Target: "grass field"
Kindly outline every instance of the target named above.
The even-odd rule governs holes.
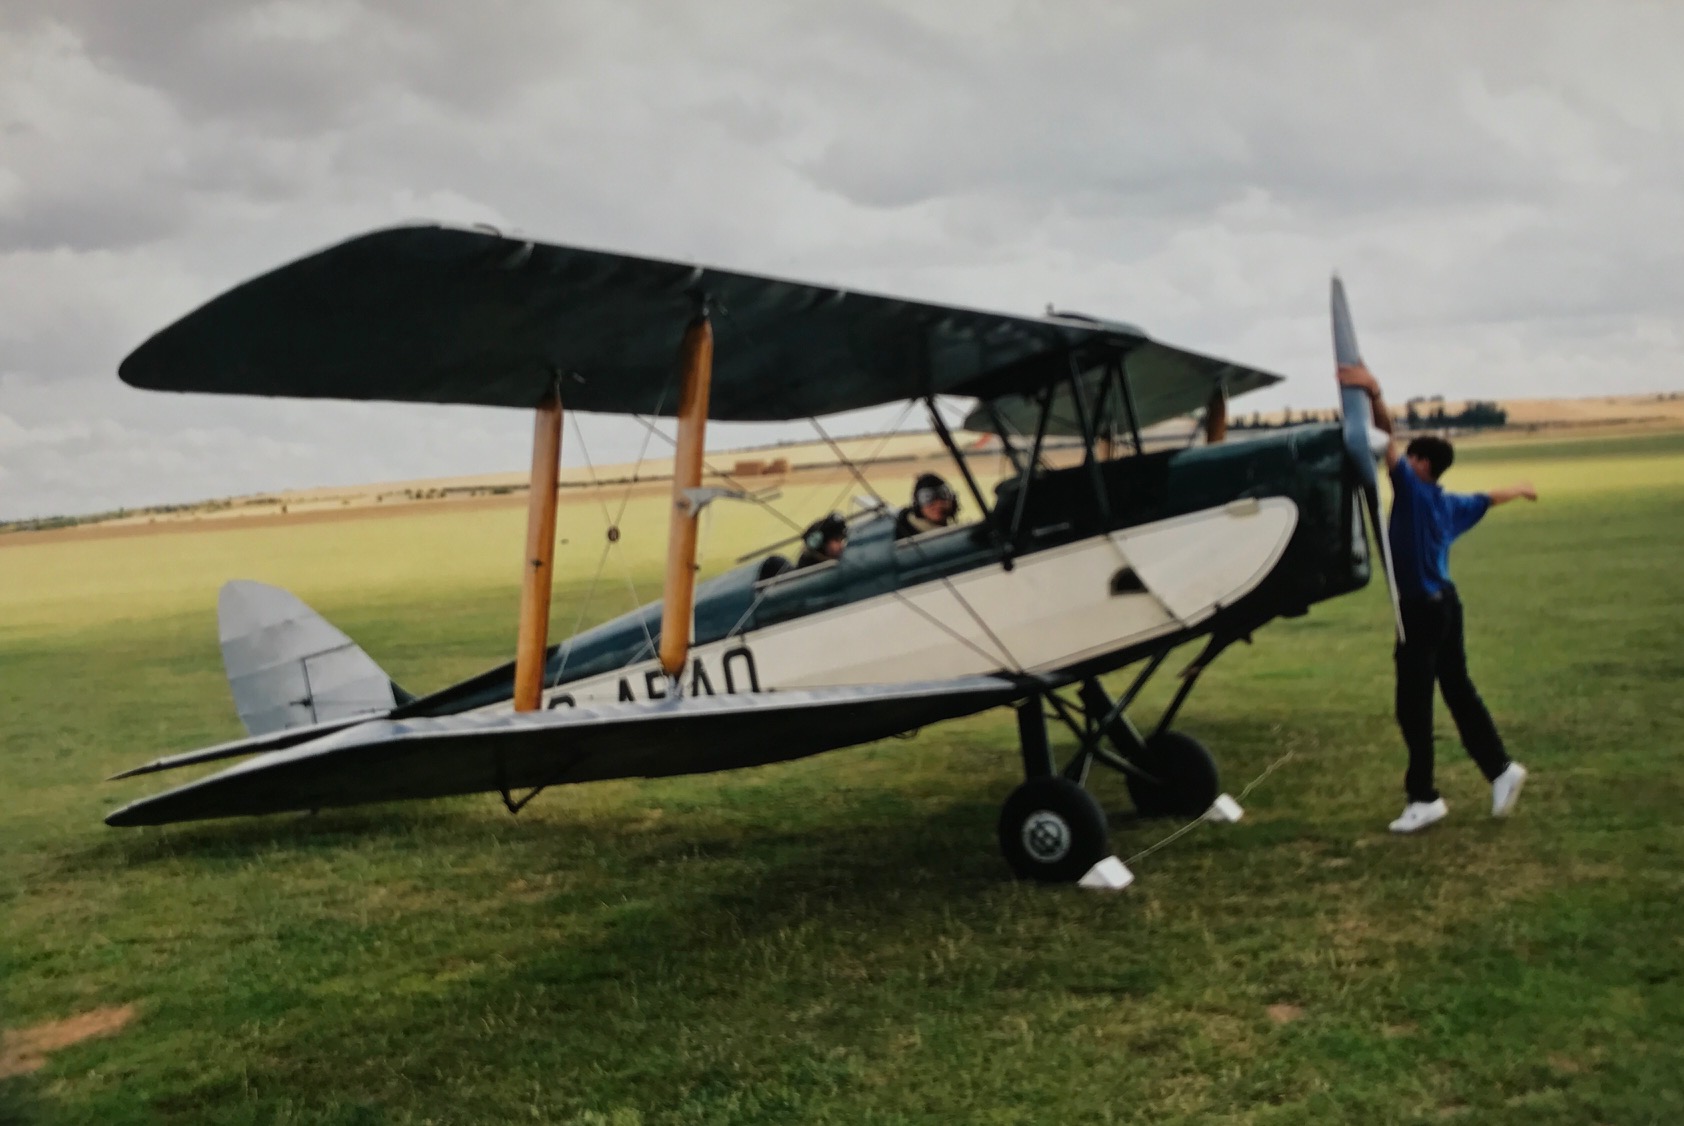
[[[0,1081],[0,1121],[289,1123],[1302,1122],[1636,1123],[1684,1121],[1684,569],[1684,436],[1469,449],[1448,483],[1465,490],[1531,476],[1545,500],[1497,510],[1456,549],[1475,674],[1516,755],[1535,772],[1513,820],[1490,821],[1487,792],[1441,715],[1440,778],[1453,816],[1417,839],[1384,832],[1401,804],[1402,751],[1391,720],[1388,612],[1379,586],[1270,627],[1214,666],[1181,723],[1213,746],[1233,791],[1291,750],[1293,756],[1250,795],[1241,825],[1202,827],[1137,864],[1138,884],[1118,897],[1012,883],[991,839],[999,802],[1018,779],[1013,725],[995,713],[886,743],[747,773],[547,792],[515,819],[492,797],[139,831],[107,830],[100,817],[150,784],[99,779],[152,755],[239,735],[215,648],[215,588],[232,575],[283,582],[351,633],[407,687],[427,690],[506,658],[512,648],[522,513],[502,508],[362,522],[0,547],[0,1021],[13,1070],[51,1022],[79,1017],[108,1032],[53,1050],[38,1069]],[[638,499],[627,512],[624,559],[610,558],[587,623],[656,593],[661,502]],[[571,628],[602,551],[601,509],[577,503],[566,510],[555,628]],[[785,530],[755,509],[716,506],[709,567]],[[1125,857],[1174,828],[1131,819],[1120,778],[1096,778]],[[797,514],[828,506],[831,488],[779,502]]]

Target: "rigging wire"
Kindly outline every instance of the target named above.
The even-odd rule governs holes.
[[[578,610],[575,621],[566,641],[561,646],[560,661],[556,676],[557,682],[565,671],[572,655],[573,641],[578,635],[584,618],[592,604],[610,552],[613,547],[617,537],[607,537],[599,560]],[[570,418],[585,464],[591,488],[602,509],[606,527],[613,528],[616,524],[609,512],[608,503],[602,493],[577,414],[570,412]]]
[[[1003,654],[1008,664],[1016,671],[1022,671],[1015,658],[1001,645],[1001,654],[992,654],[930,612],[919,606],[902,591],[896,590],[891,592],[897,600],[953,639],[991,663],[998,661]]]
[[[631,476],[621,497],[618,511],[606,531],[610,549],[618,547],[621,541],[620,526],[636,485],[640,483],[641,469],[648,450],[650,435],[660,432],[640,415],[633,415],[646,429]],[[644,605],[635,583],[629,563],[622,551],[614,551],[630,594],[634,613]],[[644,634],[650,654],[658,651],[658,645],[649,628],[649,614],[640,614],[637,620]],[[655,412],[660,411],[672,387],[673,375],[669,374],[656,403]]]
[[[602,509],[606,526],[611,527],[617,525],[617,519],[610,514],[607,499],[603,494],[586,444],[582,427],[578,420],[577,412],[569,412],[569,419],[573,425],[576,439],[579,445],[593,492]]]
[[[881,505],[891,508],[886,501],[832,440],[828,436],[815,418],[809,417],[810,421],[838,458],[849,471]],[[889,428],[874,435],[861,435],[862,440],[878,437],[878,443],[868,455],[866,460],[873,463],[880,456],[890,439],[900,433],[900,427],[910,413],[915,401],[908,400],[901,412]],[[825,510],[835,511],[851,491],[852,486],[845,484]]]
[[[741,636],[745,625],[765,598],[770,586],[762,586],[756,593],[750,604],[734,625],[726,631],[724,637]]]
[[[735,477],[718,469],[704,458],[703,467],[706,474],[722,480],[743,494],[743,498],[761,506],[793,530],[804,531],[804,526],[799,524],[779,510],[769,501],[757,495]],[[676,439],[657,429],[651,421],[639,415],[630,416],[647,428],[650,433],[661,438],[676,449]]]
[[[912,405],[910,400],[887,430],[852,436],[862,441],[878,437],[878,445],[865,457],[867,462],[876,461],[889,439],[901,433],[899,427],[910,412]],[[807,527],[786,520],[790,527],[797,531],[797,535],[755,549],[738,557],[736,561],[740,563],[801,541]],[[846,484],[823,510],[827,512],[837,511],[853,486]],[[866,482],[867,489],[877,497],[880,508],[868,510],[873,513],[893,507]],[[852,470],[845,457],[837,450],[837,455],[844,465]],[[845,521],[851,520],[855,514],[847,512],[844,516]]]
[[[821,425],[816,417],[809,417],[809,421],[840,463],[845,467],[859,484],[884,508],[890,507],[889,503]],[[895,425],[883,433],[878,445],[867,460],[874,461],[910,411],[912,405],[910,400]],[[846,487],[830,507],[833,511],[837,504],[848,491]]]
[[[990,654],[970,640],[915,605],[898,588],[893,592],[897,599],[989,661],[1003,658],[1007,666],[1014,672],[1023,673],[1025,668],[1015,655],[967,598],[962,594],[949,575],[941,574],[936,578],[966,613],[999,650],[999,655]],[[887,508],[887,503],[877,492],[835,443],[824,432],[817,419],[813,417],[812,422],[836,454],[863,485]],[[929,562],[925,546],[916,536],[902,542],[917,552],[921,561]],[[906,407],[896,425],[906,417],[917,400],[908,400]],[[871,456],[873,460],[882,451],[883,442]],[[931,410],[939,409],[932,405]]]
[[[651,435],[659,433],[652,424],[639,415],[632,415],[634,419],[647,428],[633,466],[632,476],[626,483],[626,487],[622,495],[619,507],[611,524],[611,530],[616,531],[629,503],[633,487],[639,483],[641,468],[647,453]]]
[[[575,622],[574,636],[593,598],[610,553],[616,556],[635,609],[644,604],[624,554],[612,550],[619,542],[619,525],[628,507],[634,487],[641,482],[641,471],[653,436],[676,448],[676,440],[659,429],[652,419],[636,414],[630,416],[646,430],[634,466],[616,512],[610,512],[577,418],[572,419],[587,472],[608,526],[608,541]],[[894,591],[897,600],[990,663],[1003,659],[1009,668],[1022,673],[1023,664],[946,574],[936,578],[1000,651],[995,655],[914,602],[901,591]],[[810,418],[815,430],[852,477],[885,509],[893,508],[816,418]],[[731,485],[796,531],[803,527],[765,499],[755,496],[730,474],[722,472],[704,459],[704,468],[711,475]],[[866,460],[875,462],[891,439],[896,436],[917,400],[908,400],[890,428],[864,438],[877,437],[877,443]],[[762,589],[726,636],[739,634],[766,595]],[[638,617],[650,653],[658,649],[646,616]],[[845,498],[852,486],[845,485],[830,506],[831,511]],[[913,549],[925,560],[924,544],[912,543]],[[561,668],[565,668],[572,647],[565,646]],[[670,387],[665,387],[655,409],[658,413]]]

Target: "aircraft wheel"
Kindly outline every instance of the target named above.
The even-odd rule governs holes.
[[[1109,855],[1108,827],[1102,808],[1094,797],[1077,784],[1060,776],[1032,778],[1013,790],[1004,804],[998,826],[999,845],[1016,876],[1049,883],[1078,881],[1095,864]]]
[[[1181,732],[1167,731],[1152,735],[1145,740],[1145,753],[1137,764],[1163,781],[1155,782],[1130,774],[1126,777],[1127,787],[1140,815],[1144,817],[1197,817],[1207,810],[1221,792],[1218,768],[1208,749],[1196,739]]]

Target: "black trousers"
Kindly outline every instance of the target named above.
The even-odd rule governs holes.
[[[1405,786],[1409,802],[1432,802],[1439,796],[1434,783],[1433,692],[1436,680],[1466,750],[1488,780],[1494,780],[1510,763],[1496,726],[1468,674],[1465,650],[1462,606],[1453,586],[1436,599],[1405,599],[1400,603],[1406,640],[1396,646],[1396,717],[1409,752]]]

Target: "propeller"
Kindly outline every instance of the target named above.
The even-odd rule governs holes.
[[[1399,641],[1405,637],[1395,571],[1388,537],[1381,516],[1375,454],[1369,440],[1370,404],[1363,388],[1340,386],[1341,409],[1346,452],[1361,484],[1368,524],[1379,547]],[[1334,354],[1337,366],[1362,365],[1342,280],[1334,274],[1331,285],[1331,311]]]

